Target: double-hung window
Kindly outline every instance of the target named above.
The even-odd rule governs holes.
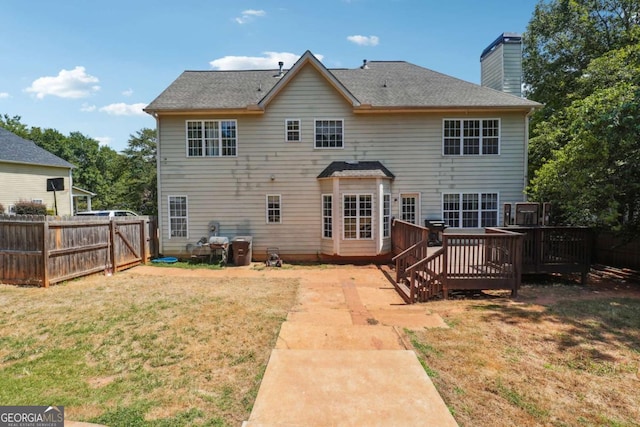
[[[344,136],[343,127],[343,122],[342,118],[337,120],[315,120],[315,148],[344,148],[343,138]]]
[[[188,217],[187,202],[187,196],[169,196],[168,204],[169,232],[169,237],[187,237],[187,221]]]
[[[498,193],[448,193],[443,195],[443,202],[442,206],[443,218],[446,224],[451,227],[460,228],[473,228],[497,226],[498,218]]]
[[[187,145],[187,157],[215,157],[236,156],[237,152],[237,122],[234,120],[188,120],[186,123]]]
[[[266,196],[266,215],[267,223],[272,224],[281,223],[281,196],[279,195],[270,194]]]
[[[333,232],[333,217],[332,213],[333,205],[332,195],[326,194],[322,196],[322,207],[323,229],[323,238],[333,238],[332,230]]]
[[[343,195],[343,215],[344,239],[373,239],[373,234],[372,230],[373,208],[372,203],[373,197],[370,195]]]
[[[387,238],[390,237],[391,219],[391,194],[384,194],[383,197],[383,238]]]
[[[285,142],[301,142],[301,125],[299,119],[285,119]]]
[[[443,155],[495,155],[499,154],[500,137],[500,119],[445,119],[443,122]]]

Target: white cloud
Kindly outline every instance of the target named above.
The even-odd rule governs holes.
[[[259,57],[243,56],[227,56],[210,61],[211,68],[219,70],[236,70],[259,69],[277,69],[280,61],[284,62],[284,68],[290,68],[300,57],[300,55],[287,52],[268,52],[263,52],[263,56]],[[324,59],[322,55],[315,55],[320,60]]]
[[[235,20],[238,24],[244,24],[250,22],[255,18],[258,17],[262,17],[266,15],[266,12],[263,10],[257,10],[249,9],[241,12],[241,16],[240,17],[236,17]]]
[[[5,99],[10,98],[10,94],[6,92],[0,92],[0,99]]]
[[[379,44],[379,37],[373,35],[371,36],[353,35],[347,37],[347,40],[356,44],[363,46],[375,46]]]
[[[127,104],[125,103],[115,103],[100,108],[99,111],[104,112],[110,115],[124,116],[141,115],[146,115],[142,109],[147,105],[144,103]]]
[[[95,84],[99,82],[99,79],[86,73],[85,67],[77,66],[72,70],[61,70],[58,75],[54,77],[50,76],[41,77],[37,79],[25,90],[35,94],[37,98],[42,99],[47,95],[57,96],[63,98],[84,98],[99,90],[101,87]]]
[[[85,112],[92,112],[96,110],[96,106],[94,105],[90,105],[86,103],[83,103],[80,109],[80,111]]]
[[[130,88],[122,92],[122,95],[125,96],[129,97],[130,96],[133,94],[133,90]]]
[[[95,137],[94,139],[98,141],[101,146],[108,146],[111,144],[112,140],[112,138],[110,137]]]

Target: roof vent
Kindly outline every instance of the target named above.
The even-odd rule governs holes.
[[[363,62],[362,66],[359,68],[364,69],[369,69],[368,64],[368,63],[367,59],[364,59]]]
[[[278,63],[279,69],[278,73],[275,77],[279,78],[283,76],[284,74],[283,68],[284,64],[284,62],[280,61]]]

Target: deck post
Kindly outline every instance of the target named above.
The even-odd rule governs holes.
[[[447,274],[449,267],[449,259],[448,250],[449,242],[448,244],[449,237],[443,234],[443,259],[442,264],[443,262],[442,269],[442,291],[444,300],[448,299],[448,283]]]

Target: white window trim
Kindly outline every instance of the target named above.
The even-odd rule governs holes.
[[[343,150],[346,144],[345,141],[345,122],[343,118],[314,118],[313,123],[313,144],[314,150]],[[340,121],[342,124],[341,129],[342,127],[342,147],[318,147],[316,144],[316,127],[317,121]]]
[[[285,142],[289,142],[294,143],[302,142],[302,123],[301,119],[291,118],[287,118],[289,119],[285,119],[285,134],[284,138]],[[292,122],[295,121],[298,123],[298,135],[299,139],[297,140],[290,140],[289,137],[289,132],[288,128],[289,122]]]
[[[409,197],[414,196],[417,198],[416,203],[416,218],[417,224],[414,224],[420,226],[421,216],[421,192],[404,192],[399,194],[398,202],[398,219],[402,220],[403,214],[403,208],[402,197]]]
[[[441,154],[445,157],[467,157],[490,156],[497,156],[501,155],[501,149],[502,145],[501,141],[502,135],[502,126],[501,119],[496,117],[473,117],[461,118],[451,117],[451,118],[442,118],[441,147]],[[480,141],[479,154],[464,154],[464,130],[462,127],[462,122],[471,120],[480,120]],[[498,120],[498,129],[499,133],[498,138],[498,152],[495,154],[482,154],[483,149],[482,124],[484,120]],[[445,138],[445,121],[461,121],[461,126],[460,149],[460,154],[445,154],[445,146],[444,142]]]
[[[500,216],[501,212],[500,205],[500,192],[491,190],[483,190],[481,191],[465,191],[443,192],[441,195],[440,210],[441,208],[441,217],[444,221],[444,196],[452,194],[459,196],[459,208],[458,212],[459,216],[459,226],[452,228],[461,229],[466,229],[470,230],[486,228],[482,224],[482,194],[494,194],[497,196],[496,207],[496,226],[499,226],[500,222]],[[463,207],[462,198],[464,194],[473,194],[478,195],[478,227],[463,227]]]
[[[282,215],[283,209],[282,202],[282,198],[281,194],[266,194],[265,199],[265,218],[266,224],[281,224],[282,222]],[[278,199],[278,211],[279,221],[270,221],[269,218],[269,197],[277,197]]]
[[[238,156],[239,148],[239,131],[237,119],[189,119],[185,121],[185,154],[186,158],[208,159],[217,158],[233,158]],[[204,136],[204,123],[207,122],[224,122],[222,121],[234,122],[236,131],[235,138],[235,155],[222,155],[222,133],[220,123],[219,126],[219,134],[218,141],[219,155],[215,156],[210,156],[204,155],[204,146],[202,147],[203,155],[199,156],[189,155],[189,149],[188,126],[189,122],[199,122],[202,124],[203,134]]]
[[[321,194],[321,235],[323,239],[333,240],[334,236],[335,224],[333,212],[334,205],[334,201],[333,194],[329,193]],[[325,236],[325,232],[324,221],[327,217],[325,214],[325,207],[324,205],[325,197],[329,197],[331,200],[331,215],[328,217],[331,218],[331,232],[332,236],[330,237]]]
[[[341,195],[341,203],[342,211],[341,209],[342,232],[342,240],[349,241],[361,240],[368,241],[375,239],[375,211],[376,213],[374,194],[370,193],[356,193],[346,192]],[[356,228],[357,238],[347,238],[346,235],[345,223],[344,206],[344,200],[345,196],[355,196],[357,199],[357,207],[358,215],[354,218],[356,218]],[[369,196],[371,200],[371,216],[368,218],[371,218],[371,237],[365,238],[360,238],[360,219],[361,217],[359,212],[360,200],[360,196]]]
[[[390,193],[383,193],[381,211],[382,221],[381,230],[383,239],[390,238],[391,236],[391,228],[392,206],[392,201]],[[385,213],[385,198],[388,198],[388,219]],[[387,234],[385,234],[385,224],[388,224]]]
[[[179,239],[189,239],[189,204],[187,195],[167,195],[167,224],[168,238],[170,239],[174,238]],[[180,197],[185,197],[186,213],[187,213],[185,218],[186,222],[186,236],[172,236],[171,221],[172,218],[183,218],[181,217],[176,217],[171,215],[171,198],[177,198]]]

